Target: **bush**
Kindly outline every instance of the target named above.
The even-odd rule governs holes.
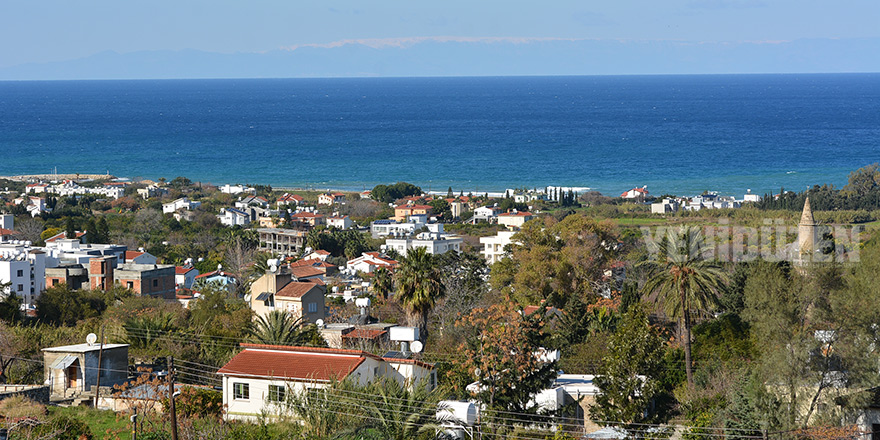
[[[57,440],[90,440],[94,439],[94,435],[86,422],[64,415],[56,417],[51,420],[47,423],[39,425],[33,429],[31,438],[51,438]]]
[[[8,420],[13,420],[25,418],[44,419],[47,414],[47,410],[45,406],[35,401],[23,396],[13,396],[0,401],[0,415]]]

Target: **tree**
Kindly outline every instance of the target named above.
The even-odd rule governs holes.
[[[608,354],[604,357],[599,373],[593,380],[601,392],[596,395],[596,402],[590,409],[591,417],[595,420],[618,421],[624,423],[618,427],[628,431],[643,429],[643,424],[662,423],[657,412],[651,410],[651,402],[663,391],[658,379],[661,375],[663,366],[664,341],[650,325],[647,315],[639,306],[631,308],[624,316],[621,326],[608,342]]]
[[[382,298],[387,299],[389,294],[393,289],[393,280],[391,272],[387,268],[379,266],[373,274],[373,292]]]
[[[43,231],[44,226],[42,221],[35,218],[26,218],[19,221],[17,220],[15,224],[15,231],[19,236],[22,239],[36,243],[40,240],[40,236]]]
[[[65,224],[65,238],[70,239],[75,239],[76,237],[76,233],[74,223],[72,218],[68,217]]]
[[[428,203],[433,209],[434,214],[441,217],[445,220],[451,220],[452,218],[451,206],[445,199],[437,198]]]
[[[307,345],[312,346],[326,346],[326,344],[314,325],[303,326],[302,318],[296,318],[286,310],[273,310],[266,315],[257,317],[248,331],[251,340],[256,343],[272,345],[297,346]]]
[[[454,194],[451,185],[448,189],[447,196],[447,198],[453,198],[454,196]]]
[[[47,324],[72,326],[81,320],[99,316],[107,309],[110,298],[103,291],[72,290],[65,284],[49,287],[35,300],[37,320]]]
[[[542,332],[544,313],[535,313],[525,316],[508,301],[484,308],[475,309],[459,321],[458,325],[471,329],[469,335],[459,348],[463,361],[460,366],[472,377],[480,382],[479,390],[472,396],[486,406],[491,418],[491,411],[506,411],[537,415],[539,408],[533,396],[547,388],[556,376],[556,363],[541,359],[536,353],[542,350],[547,335]]]
[[[428,315],[434,307],[436,303],[445,293],[445,289],[441,280],[442,276],[439,269],[435,264],[434,256],[427,253],[425,248],[421,247],[412,250],[401,260],[398,268],[395,273],[394,279],[397,287],[397,294],[396,298],[405,309],[407,313],[407,319],[410,326],[418,327],[420,331],[420,339],[425,340],[427,336],[427,325]]]
[[[644,286],[644,294],[656,294],[666,314],[672,318],[678,318],[683,334],[682,340],[685,348],[685,360],[688,383],[689,387],[693,387],[693,380],[691,350],[691,313],[699,314],[712,309],[718,304],[717,294],[724,290],[727,277],[717,262],[706,260],[703,256],[709,251],[698,228],[683,228],[660,244],[660,255],[665,257],[665,263],[660,264],[652,262],[658,269]]]

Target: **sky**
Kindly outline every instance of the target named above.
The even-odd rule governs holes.
[[[880,38],[880,0],[642,0],[586,1],[582,0],[518,1],[475,0],[407,1],[217,0],[82,0],[3,0],[0,6],[0,68],[22,64],[70,60],[105,51],[124,53],[140,51],[194,49],[219,53],[260,52],[310,45],[329,45],[348,40],[367,40],[373,44],[394,44],[420,37],[549,39],[671,40],[695,42],[772,42],[819,38]]]

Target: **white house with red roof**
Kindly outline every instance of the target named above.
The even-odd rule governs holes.
[[[191,266],[175,266],[175,282],[176,286],[181,287],[187,289],[191,289],[196,277],[199,275],[199,271]]]
[[[277,199],[276,204],[277,207],[292,205],[297,206],[303,203],[304,199],[303,197],[295,194],[286,193]]]
[[[622,193],[620,197],[626,199],[643,199],[647,197],[649,193],[645,186],[639,188],[634,188],[629,190]]]
[[[148,264],[157,264],[157,257],[141,249],[137,251],[126,251],[124,254],[124,259],[123,263]]]
[[[403,384],[413,384],[423,380],[428,381],[428,385],[432,390],[436,385],[436,374],[434,365],[412,359],[386,358],[363,351],[312,347],[297,347],[241,343],[243,350],[217,371],[222,378],[224,414],[226,420],[258,420],[263,414],[273,417],[288,415],[283,404],[289,393],[300,393],[306,390],[324,388],[332,381],[349,379],[363,386],[379,378],[389,378]]]
[[[348,261],[346,265],[346,269],[352,272],[372,273],[380,267],[384,267],[389,270],[394,270],[398,265],[397,261],[383,256],[378,252],[364,252],[361,256]]]
[[[25,190],[25,194],[39,194],[47,192],[50,186],[46,183],[40,182],[38,183],[34,183],[26,185]]]
[[[353,223],[349,216],[337,216],[328,217],[326,220],[326,224],[331,227],[342,230],[348,229],[352,227]]]
[[[318,196],[318,205],[331,205],[335,203],[341,203],[345,201],[345,193],[323,193]]]
[[[534,214],[530,212],[513,210],[510,212],[499,214],[497,218],[497,223],[504,225],[512,229],[518,229],[522,227],[524,223],[534,218]]]
[[[317,259],[322,261],[326,261],[331,255],[331,253],[327,251],[323,250],[315,250],[301,258],[304,260]]]

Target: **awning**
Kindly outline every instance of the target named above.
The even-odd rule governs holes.
[[[74,362],[78,359],[76,356],[69,355],[65,355],[65,356],[55,361],[50,367],[50,369],[64,369],[70,366]]]
[[[271,296],[272,294],[269,292],[264,292],[260,294],[259,294],[255,301],[264,301],[268,300]]]

